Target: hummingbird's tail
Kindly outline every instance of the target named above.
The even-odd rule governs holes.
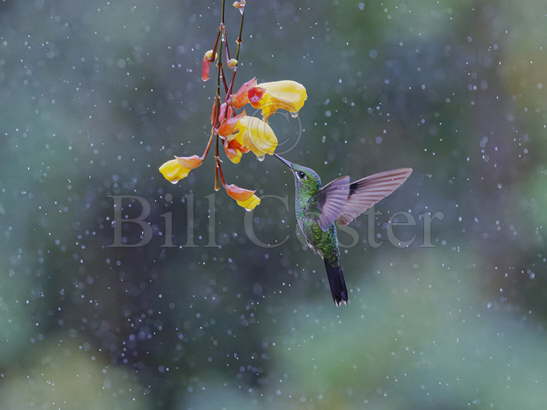
[[[345,282],[342,269],[338,261],[333,262],[335,263],[330,262],[326,259],[324,259],[328,279],[331,291],[332,296],[336,305],[346,304],[348,300],[348,293]]]

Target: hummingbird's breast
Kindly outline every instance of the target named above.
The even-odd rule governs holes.
[[[322,230],[319,224],[319,218],[320,212],[318,205],[314,199],[314,191],[308,192],[297,187],[295,198],[295,212],[298,225],[301,232],[305,238],[308,246],[321,256],[327,259],[335,259],[339,254],[336,228],[334,224],[326,231]]]
[[[307,242],[314,251],[326,259],[334,261],[338,259],[339,255],[339,249],[336,226],[333,223],[327,231],[323,231],[316,219],[304,218],[303,229]]]

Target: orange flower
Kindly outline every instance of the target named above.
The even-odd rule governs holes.
[[[177,157],[164,163],[159,169],[159,170],[165,179],[174,184],[188,176],[191,170],[200,167],[203,161],[203,158],[197,155],[194,155],[189,157]]]
[[[259,197],[255,195],[255,191],[242,188],[234,184],[228,184],[224,186],[226,192],[232,199],[236,200],[237,204],[242,207],[249,211],[253,210],[257,206],[259,205],[261,201]]]
[[[233,148],[237,146],[234,144],[230,146],[230,143],[235,140],[238,144],[246,150],[251,151],[256,155],[259,160],[262,160],[266,154],[273,155],[278,144],[277,138],[271,127],[265,122],[256,117],[248,116],[244,112],[239,115],[232,118],[224,122],[221,126],[218,131],[221,136],[225,137],[229,147]],[[236,162],[231,158],[232,162],[238,163],[241,155],[237,154]],[[244,152],[244,150],[239,151]]]
[[[250,88],[247,92],[247,96],[251,105],[255,108],[261,109],[264,120],[267,121],[270,116],[280,109],[296,114],[303,106],[307,98],[307,92],[305,87],[301,84],[294,81],[286,80],[281,81],[269,82],[259,84],[255,87]]]

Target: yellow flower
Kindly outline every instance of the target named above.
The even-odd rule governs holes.
[[[271,127],[266,122],[255,117],[244,115],[240,115],[227,120],[219,129],[219,135],[225,137],[230,148],[241,147],[237,149],[242,153],[250,150],[256,155],[259,160],[262,160],[266,154],[273,155],[278,144],[277,138]],[[229,158],[235,163],[239,162],[241,156],[239,153],[231,157],[229,154]],[[237,144],[230,142],[235,141]]]
[[[238,205],[246,209],[246,211],[251,211],[257,207],[261,203],[261,199],[257,196],[255,194],[256,191],[242,188],[234,184],[225,184],[224,187],[227,193],[231,198],[235,200]]]
[[[175,184],[182,179],[188,176],[189,172],[194,169],[199,167],[204,159],[197,155],[194,155],[190,157],[177,157],[164,163],[159,169],[159,170],[166,180],[167,179],[171,183]]]
[[[248,91],[248,97],[249,101],[254,108],[261,109],[264,120],[267,121],[270,116],[280,109],[296,114],[303,106],[307,98],[306,88],[298,82],[287,80],[282,81],[269,82],[259,84]]]

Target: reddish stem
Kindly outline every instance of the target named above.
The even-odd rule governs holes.
[[[214,61],[216,57],[216,54],[220,37],[221,32],[220,29],[217,32],[217,34],[214,45],[212,49],[213,51],[213,55],[211,61]]]
[[[222,185],[226,185],[226,183],[222,167],[222,161],[219,156],[217,159],[217,166],[218,172],[220,176],[220,179],[222,183]]]
[[[212,145],[214,133],[214,129],[212,127],[209,139],[205,149],[201,157],[203,161],[206,158],[209,152]]]

